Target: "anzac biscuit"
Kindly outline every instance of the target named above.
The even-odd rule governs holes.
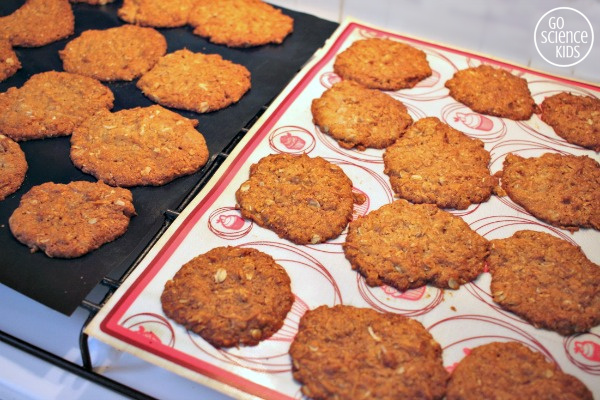
[[[280,329],[295,299],[291,289],[289,274],[270,256],[252,248],[218,247],[189,261],[166,283],[161,298],[162,308],[167,316],[197,334],[216,347],[229,347],[241,345],[255,346],[261,341],[267,339]]]
[[[259,225],[272,230],[280,236],[297,244],[317,244],[340,235],[352,217],[354,202],[364,202],[363,198],[355,200],[352,191],[352,183],[341,168],[319,157],[311,158],[306,155],[296,156],[285,154],[268,155],[251,166],[249,180],[245,181],[236,192],[236,198],[243,216],[254,221]]]
[[[389,176],[392,187],[398,196],[414,203],[432,203],[444,208],[466,209],[471,204],[487,201],[498,183],[498,179],[490,175],[488,167],[491,157],[480,140],[471,138],[434,117],[430,117],[419,120],[409,128],[395,144],[387,148],[383,156],[385,168],[384,172]]]
[[[24,5],[8,16],[0,17],[0,37],[7,37],[13,46],[36,47],[42,46],[70,36],[74,31],[74,17],[69,0],[27,0]]]
[[[346,256],[353,268],[365,277],[367,284],[371,286],[390,285],[401,291],[422,286],[428,283],[441,288],[458,289],[460,285],[474,280],[483,270],[488,251],[488,241],[470,229],[469,225],[460,218],[429,204],[412,204],[404,200],[397,200],[378,209],[350,223],[346,240],[343,247]]]
[[[92,77],[102,81],[131,80],[137,78],[150,69],[157,63],[158,59],[166,53],[167,47],[166,38],[153,28],[146,28],[133,25],[125,25],[103,30],[86,30],[77,38],[69,42],[59,53],[65,71]]]
[[[62,72],[50,71],[34,75],[20,88],[11,87],[5,92],[0,94],[0,108],[3,113],[0,123],[0,133],[10,137],[17,141],[49,137],[70,135],[81,122],[98,111],[112,108],[114,97],[111,91],[97,80],[79,75]]]
[[[25,156],[19,145],[9,138],[0,134],[0,200],[4,200],[9,195],[15,192],[20,187],[24,180],[26,172],[28,167]]]
[[[218,110],[237,102],[251,88],[250,73],[244,66],[225,60],[218,54],[205,55],[184,49],[163,56],[153,68],[142,76],[137,83],[137,87],[152,100],[162,105],[175,108],[194,111],[202,113]]]
[[[419,322],[397,314],[380,313],[372,309],[339,305],[332,307],[322,306],[306,312],[300,321],[298,332],[288,351],[292,359],[294,378],[302,384],[302,393],[311,399],[442,399],[445,393],[448,374],[443,366],[441,347]]]
[[[537,218],[556,226],[575,232],[579,227],[600,229],[600,165],[594,160],[586,156],[561,155],[553,153],[546,153],[539,157],[525,158],[511,154],[507,154],[504,164],[501,181],[502,188],[514,202],[520,205]]]
[[[458,71],[445,85],[449,90],[450,96],[469,107],[476,112],[493,116],[504,117],[515,120],[528,120],[537,108],[532,97],[525,79],[518,77],[503,69],[482,65]]]
[[[506,309],[517,314],[537,327],[553,330],[563,335],[569,335],[579,332],[585,332],[600,323],[600,267],[588,260],[580,248],[546,233],[530,231],[520,231],[506,239],[492,240],[488,264],[492,276],[491,289],[494,301]]]
[[[178,177],[191,174],[199,170],[208,161],[208,151],[204,137],[194,128],[198,121],[185,118],[158,105],[147,107],[124,110],[114,113],[104,110],[91,117],[75,129],[71,138],[71,158],[76,167],[113,186],[163,185]]]
[[[589,96],[580,96],[569,93],[562,92],[552,96],[545,98],[540,106],[541,110],[541,119],[553,128],[557,135],[574,144],[591,149],[597,152],[600,152],[600,99]]]
[[[349,48],[337,55],[334,64],[334,72],[344,79],[349,79],[357,82],[369,88],[387,90],[396,90],[413,87],[420,81],[432,75],[432,71],[428,63],[424,52],[406,44],[386,39],[366,39],[354,42]]]
[[[15,74],[17,70],[21,68],[21,64],[18,58],[9,41],[5,39],[0,39],[0,81],[4,80]]]
[[[164,28],[171,27],[179,27],[187,24],[190,11],[196,0],[171,0],[167,2],[163,0],[124,0],[122,5],[118,12],[118,16],[126,22],[143,26],[148,26]]]
[[[131,192],[127,189],[111,187],[101,182],[94,183],[82,181],[65,184],[45,183],[30,189],[21,199],[19,207],[15,210],[9,219],[10,230],[17,240],[26,245],[34,252],[40,250],[50,257],[73,258],[81,256],[123,235],[127,229],[131,217],[135,215]]]
[[[328,134],[338,141],[341,147],[348,148],[356,147],[363,151],[366,147],[379,148],[384,148],[390,145],[401,136],[408,126],[412,123],[412,119],[402,103],[386,94],[376,90],[368,89],[352,81],[341,81],[323,93],[321,97],[312,101],[311,109],[314,121],[322,131]]]
[[[563,373],[557,365],[548,361],[541,353],[535,352],[523,344],[516,342],[494,342],[474,348],[457,366],[449,379],[446,400],[468,400],[491,399],[513,400],[526,399],[566,399],[593,400],[593,395],[582,382],[573,376]]]
[[[219,1],[207,0],[197,0],[189,16],[189,23],[195,28],[193,34],[208,38],[213,43],[226,45],[230,47],[248,47],[264,45],[270,43],[282,43],[285,37],[293,31],[293,19],[270,5],[259,0],[223,0]]]

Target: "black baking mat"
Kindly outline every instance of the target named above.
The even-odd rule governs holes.
[[[17,206],[22,195],[33,186],[46,182],[66,183],[77,180],[96,180],[74,167],[69,158],[69,137],[21,142],[29,167],[24,184],[18,191],[0,203],[0,282],[43,304],[64,314],[70,315],[97,284],[112,271],[122,271],[136,259],[164,224],[164,212],[168,209],[176,209],[201,178],[204,171],[174,181],[161,187],[137,187],[132,189],[137,216],[132,219],[128,230],[124,236],[82,257],[70,260],[49,258],[41,253],[30,253],[28,248],[15,240],[8,229],[8,219]],[[220,111],[204,114],[174,110],[182,115],[199,121],[198,130],[204,134],[212,157],[221,152],[253,117],[282,90],[301,67],[335,30],[338,24],[306,14],[283,10],[294,19],[294,32],[280,45],[270,45],[246,49],[235,49],[214,45],[192,33],[191,27],[158,30],[167,38],[169,53],[183,48],[196,52],[219,53],[226,59],[246,66],[251,72],[252,88],[238,103]],[[117,1],[106,6],[73,5],[75,16],[75,36],[38,48],[17,48],[16,52],[23,66],[16,75],[0,83],[0,93],[14,86],[20,87],[32,74],[50,70],[62,71],[62,64],[57,53],[69,41],[86,29],[103,29],[124,24],[115,14],[122,1]],[[108,84],[116,97],[113,111],[152,104],[135,86],[135,81]],[[25,1],[1,0],[0,5],[0,16],[7,15],[19,7]]]

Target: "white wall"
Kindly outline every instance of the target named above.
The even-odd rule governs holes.
[[[377,26],[420,38],[480,53],[521,65],[563,76],[570,77],[595,83],[600,83],[600,0],[388,0],[266,0],[271,3],[283,7],[312,14],[322,18],[338,22],[349,16]],[[536,23],[543,14],[552,9],[561,6],[572,7],[584,13],[593,25],[596,36],[593,49],[585,60],[573,67],[566,68],[554,67],[542,59],[536,51],[533,38]]]

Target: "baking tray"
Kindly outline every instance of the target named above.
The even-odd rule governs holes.
[[[293,380],[288,350],[303,312],[321,305],[346,304],[400,314],[420,321],[442,345],[445,366],[449,371],[473,347],[487,342],[513,340],[524,343],[558,363],[563,370],[578,377],[598,396],[600,392],[600,360],[595,349],[600,349],[600,327],[586,334],[562,337],[553,332],[538,329],[494,305],[489,291],[490,275],[485,272],[474,282],[446,291],[429,286],[401,292],[387,286],[369,287],[361,276],[352,270],[341,249],[346,234],[322,244],[299,246],[280,238],[274,233],[243,219],[235,208],[235,191],[247,179],[250,165],[269,154],[281,152],[323,157],[341,167],[352,180],[355,191],[365,194],[368,200],[353,211],[356,218],[393,201],[394,197],[387,176],[383,174],[382,150],[355,151],[342,148],[313,124],[310,109],[311,101],[340,79],[333,71],[334,57],[356,40],[372,37],[384,37],[406,42],[425,51],[434,74],[411,89],[386,93],[404,102],[414,120],[427,116],[436,116],[457,129],[483,141],[492,158],[490,169],[495,174],[508,151],[529,157],[550,151],[589,156],[599,161],[599,154],[566,143],[535,115],[528,121],[515,121],[478,114],[449,97],[444,84],[457,70],[485,63],[508,69],[527,80],[537,103],[545,96],[564,90],[599,97],[600,87],[550,76],[489,58],[390,32],[350,20],[341,25],[326,46],[303,70],[269,108],[192,203],[188,206],[133,273],[86,328],[86,333],[121,350],[237,397],[256,396],[277,399],[301,398],[300,386]],[[160,298],[164,285],[186,261],[217,246],[248,246],[271,254],[290,274],[296,300],[281,329],[274,336],[254,347],[217,349],[165,316],[161,309]],[[530,229],[548,232],[580,245],[592,262],[600,263],[600,232],[586,229],[571,233],[548,225],[531,216],[509,199],[493,196],[488,202],[451,213],[461,217],[477,232],[488,239],[508,237],[516,230]]]
[[[95,286],[107,275],[120,276],[142,252],[165,223],[164,212],[169,209],[176,210],[205,173],[203,170],[160,187],[136,187],[132,189],[137,216],[132,219],[128,230],[124,236],[80,258],[70,260],[49,258],[40,252],[31,254],[28,249],[13,238],[8,227],[8,218],[17,206],[22,195],[33,186],[46,182],[66,183],[76,180],[96,180],[74,167],[69,158],[69,137],[21,142],[29,167],[25,181],[18,191],[0,203],[0,282],[45,305],[64,314],[70,315]],[[294,18],[294,32],[280,45],[271,45],[245,49],[233,49],[215,45],[193,34],[190,27],[158,30],[167,38],[168,53],[185,47],[194,52],[217,53],[227,59],[245,66],[251,71],[252,88],[238,103],[220,111],[202,115],[191,112],[173,110],[188,118],[199,120],[198,130],[205,136],[212,159],[230,144],[242,130],[286,85],[339,25],[307,14],[286,10],[282,11]],[[77,3],[72,6],[75,16],[75,34],[69,38],[38,48],[17,48],[16,52],[23,66],[14,76],[0,83],[0,93],[14,86],[20,87],[32,74],[50,70],[63,70],[58,54],[66,43],[88,29],[104,29],[124,24],[115,14],[122,0],[104,6],[92,6]],[[107,84],[116,96],[113,111],[152,104],[135,86],[134,81]],[[24,1],[4,0],[0,4],[0,15],[7,15],[22,5]]]

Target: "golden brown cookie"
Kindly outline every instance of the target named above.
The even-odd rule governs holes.
[[[71,3],[86,3],[92,5],[104,5],[112,2],[115,0],[70,0]]]
[[[3,113],[0,123],[0,133],[10,137],[17,141],[70,135],[76,127],[84,120],[100,110],[112,108],[114,97],[111,91],[95,79],[65,72],[50,71],[34,75],[20,88],[11,87],[5,92],[0,94],[0,108]]]
[[[203,113],[218,110],[237,102],[251,87],[250,73],[244,66],[225,60],[218,54],[207,55],[183,49],[163,56],[153,68],[139,79],[137,85],[147,97],[161,105]]]
[[[5,198],[19,189],[25,178],[25,175],[28,168],[25,156],[19,145],[9,138],[0,134],[0,201],[5,199]]]
[[[135,215],[131,192],[127,189],[111,187],[101,182],[94,183],[82,181],[65,184],[45,183],[30,189],[21,199],[19,207],[15,210],[9,219],[10,230],[17,240],[26,245],[34,252],[41,249],[48,257],[73,258],[81,256],[123,235],[127,229],[131,217]]]
[[[390,285],[401,291],[422,286],[428,283],[441,288],[458,289],[460,285],[474,280],[483,270],[488,251],[488,241],[470,229],[469,225],[460,218],[429,204],[413,204],[403,200],[397,200],[378,209],[350,223],[346,240],[343,246],[346,258],[350,261],[352,268],[365,277],[367,284],[371,286]]]
[[[353,206],[355,202],[362,203],[364,199],[355,199],[352,190],[352,183],[341,168],[319,157],[311,158],[304,154],[297,156],[286,154],[268,155],[250,167],[250,178],[242,184],[235,194],[243,217],[253,220],[260,226],[270,229],[280,236],[297,244],[317,244],[339,236],[352,218]]]
[[[179,27],[187,24],[188,20],[188,16],[196,0],[172,0],[168,1],[160,0],[124,0],[122,5],[118,12],[118,16],[125,21],[136,25],[165,28],[170,27]]]
[[[379,39],[375,38],[356,41],[348,48],[337,55],[334,64],[334,72],[344,79],[349,79],[357,82],[369,88],[387,90],[396,90],[413,87],[420,81],[433,74],[424,52],[410,45],[386,39]]]
[[[59,53],[65,71],[95,78],[102,81],[133,80],[152,68],[166,52],[167,46],[165,37],[154,29],[130,25],[123,25],[118,27],[102,30],[86,30],[78,37],[70,41]]]
[[[563,335],[569,335],[579,332],[585,332],[600,323],[600,267],[588,260],[580,248],[547,233],[531,231],[519,231],[509,238],[490,241],[491,248],[488,260],[489,268],[492,275],[491,289],[494,301],[506,309],[517,314],[537,327],[553,330]]]
[[[294,378],[302,384],[302,392],[307,398],[316,399],[442,399],[445,393],[448,374],[442,363],[442,349],[421,323],[400,315],[391,313],[380,313],[372,309],[338,305],[333,307],[322,306],[306,312],[300,321],[298,332],[290,347]]]
[[[8,16],[0,17],[0,37],[8,38],[12,46],[37,47],[45,45],[67,37],[73,34],[74,30],[74,17],[69,0],[27,0],[24,5]]]
[[[445,85],[449,90],[450,96],[477,112],[484,114],[518,120],[528,120],[536,110],[536,106],[529,90],[527,82],[524,78],[518,77],[503,69],[483,64],[482,65],[458,71]]]
[[[523,207],[535,217],[556,226],[573,231],[577,231],[579,227],[600,229],[600,165],[594,160],[586,156],[563,155],[552,153],[546,153],[539,157],[524,158],[513,154],[508,154],[504,162],[501,183],[502,187],[513,201]]]
[[[385,168],[384,173],[388,175],[393,189],[398,196],[414,203],[431,203],[443,208],[465,209],[472,204],[487,201],[499,179],[490,175],[488,167],[491,157],[480,140],[471,138],[434,117],[429,117],[416,121],[396,143],[387,148],[383,156]]]
[[[557,135],[574,144],[591,149],[597,152],[600,152],[600,99],[589,96],[584,96],[574,95],[570,93],[562,92],[555,95],[545,98],[540,106],[541,110],[541,119],[553,128]]]
[[[348,148],[358,147],[359,151],[369,147],[382,149],[390,145],[401,136],[408,126],[412,123],[412,119],[401,102],[382,92],[366,88],[352,81],[341,81],[323,93],[321,97],[312,101],[311,109],[314,122],[324,132],[336,139],[341,147]]]
[[[7,39],[0,39],[0,81],[4,80],[15,74],[17,70],[21,68],[21,64],[15,52]]]
[[[199,170],[208,161],[208,151],[204,137],[194,128],[198,121],[185,118],[158,105],[147,107],[124,110],[114,113],[104,110],[99,112],[85,121],[75,129],[71,138],[71,158],[76,167],[113,186],[163,185],[178,177],[191,174]]]
[[[197,334],[216,347],[229,347],[241,345],[253,346],[270,337],[281,328],[295,298],[291,290],[291,282],[287,272],[270,256],[252,248],[218,247],[196,257],[182,266],[172,279],[167,282],[161,297],[162,308],[167,316]]]
[[[583,383],[573,376],[563,373],[557,365],[548,361],[541,353],[535,352],[523,344],[516,342],[494,342],[474,348],[457,366],[449,379],[446,400],[469,400],[492,399],[512,400],[529,399],[552,399],[593,400],[593,395]]]
[[[270,43],[282,43],[285,37],[293,31],[293,19],[270,5],[259,0],[197,0],[189,16],[189,22],[194,28],[194,34],[207,38],[213,43],[226,45],[230,47],[249,47],[263,45]]]

